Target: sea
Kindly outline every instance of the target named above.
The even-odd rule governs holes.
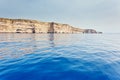
[[[91,34],[31,34],[21,33],[23,34],[17,33],[0,33],[0,80],[120,80],[120,34]]]

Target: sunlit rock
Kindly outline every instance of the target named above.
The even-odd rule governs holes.
[[[76,28],[67,24],[63,24],[52,22],[44,22],[33,20],[19,19],[14,19],[0,18],[0,32],[7,32],[8,34],[8,32],[12,33],[10,32],[15,33],[98,33],[94,30],[88,29],[84,29]]]

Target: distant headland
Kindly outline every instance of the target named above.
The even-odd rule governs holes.
[[[100,34],[103,32],[97,32],[96,30],[92,29],[83,29],[74,27],[67,24],[63,24],[54,22],[43,22],[35,20],[21,19],[12,19],[4,18],[0,18],[0,33],[91,33]]]

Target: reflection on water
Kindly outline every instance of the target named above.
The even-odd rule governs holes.
[[[120,48],[120,35],[118,34],[13,34],[3,33],[5,34],[0,34],[0,80],[120,80]]]
[[[68,43],[71,38],[72,38],[70,34],[14,34],[8,33],[10,34],[6,33],[8,34],[0,34],[0,46],[1,44],[0,49],[0,53],[1,51],[2,55],[8,55],[9,53],[9,56],[14,57],[20,56],[26,54],[34,53],[35,50],[39,49],[43,49],[47,47],[51,48],[55,46],[55,45],[59,45],[66,44],[67,46],[67,41]]]
[[[55,46],[54,41],[54,34],[49,34],[49,38],[51,47],[54,47]]]

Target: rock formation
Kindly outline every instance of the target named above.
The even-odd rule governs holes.
[[[89,30],[77,28],[71,26],[67,24],[63,24],[51,22],[42,22],[34,20],[19,19],[14,19],[0,18],[0,32],[7,32],[8,34],[8,32],[12,33],[10,32],[15,33],[98,33],[94,30]]]
[[[85,29],[83,33],[97,33],[97,31],[92,29]]]
[[[83,33],[86,33],[90,34],[88,33],[93,34],[102,34],[102,32],[97,32],[96,30],[92,29],[84,29]]]

